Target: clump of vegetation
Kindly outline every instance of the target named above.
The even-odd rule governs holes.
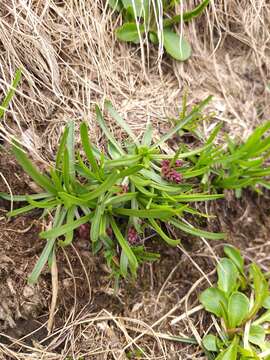
[[[238,249],[228,245],[223,248],[226,256],[220,260],[217,266],[217,270],[218,280],[216,286],[206,289],[200,296],[200,301],[206,310],[220,319],[220,330],[218,335],[208,334],[203,338],[203,345],[207,353],[209,359],[224,360],[270,359],[270,343],[266,337],[269,333],[268,324],[270,321],[270,298],[269,285],[267,280],[268,274],[264,274],[258,266],[254,263],[250,264],[246,270],[244,266],[244,260]]]
[[[183,35],[184,34],[179,35],[174,31],[173,26],[182,22],[188,22],[201,14],[208,4],[210,0],[203,0],[196,8],[182,14],[175,14],[176,1],[146,0],[109,0],[109,3],[112,8],[122,13],[124,24],[116,29],[116,35],[119,40],[138,44],[146,38],[156,45],[163,45],[167,53],[176,60],[183,61],[187,60],[191,55],[191,49],[190,45]]]
[[[80,128],[81,142],[85,157],[75,151],[74,122],[68,124],[61,139],[56,157],[55,164],[47,174],[42,174],[29,159],[17,143],[13,145],[13,151],[19,164],[44,191],[43,193],[10,197],[6,194],[1,194],[1,198],[28,203],[24,206],[10,212],[8,216],[16,216],[37,209],[43,209],[43,216],[49,215],[53,220],[49,229],[41,233],[40,237],[47,240],[46,245],[30,277],[32,283],[37,280],[45,264],[50,262],[57,247],[69,245],[73,239],[75,230],[79,228],[81,233],[88,234],[94,254],[102,250],[108,265],[116,277],[130,275],[135,276],[140,262],[158,259],[159,255],[147,251],[147,243],[144,239],[154,232],[170,246],[175,246],[180,243],[180,239],[175,238],[175,229],[194,235],[216,240],[224,238],[224,234],[209,232],[195,228],[184,220],[185,214],[196,216],[204,216],[193,207],[191,203],[222,198],[222,194],[209,194],[201,193],[197,173],[185,165],[189,163],[189,158],[199,153],[202,149],[193,150],[183,153],[179,150],[169,155],[162,153],[162,145],[186,124],[193,120],[210,99],[208,98],[197,106],[180,122],[156,143],[152,142],[152,127],[150,123],[140,142],[126,123],[107,101],[106,107],[109,112],[130,137],[125,145],[118,143],[107,127],[98,106],[96,110],[97,120],[107,139],[107,152],[102,152],[91,144],[86,123],[82,123]],[[180,159],[186,159],[183,163]]]
[[[264,178],[270,171],[264,162],[268,158],[270,145],[269,137],[265,135],[270,126],[270,123],[258,127],[245,143],[239,144],[228,138],[226,144],[216,145],[215,141],[221,126],[216,127],[207,140],[199,136],[201,146],[193,148],[180,141],[178,148],[167,153],[163,151],[166,142],[181,131],[194,128],[194,124],[201,118],[202,110],[212,97],[208,97],[189,112],[185,111],[172,129],[154,143],[152,138],[153,126],[149,123],[142,139],[138,139],[129,126],[115,110],[110,102],[105,102],[105,108],[128,136],[127,141],[119,143],[109,130],[99,108],[96,107],[97,120],[107,140],[106,150],[102,151],[91,143],[86,122],[80,125],[81,151],[75,149],[75,122],[70,122],[66,127],[60,141],[54,165],[45,173],[41,173],[17,142],[13,144],[13,152],[18,162],[44,192],[36,194],[11,196],[0,192],[0,197],[9,200],[27,203],[21,207],[8,213],[9,217],[20,215],[36,209],[42,209],[42,216],[52,220],[47,231],[41,232],[40,237],[46,240],[46,245],[29,279],[31,283],[36,282],[46,262],[50,265],[55,258],[54,254],[57,248],[72,244],[75,230],[82,237],[91,240],[93,254],[102,251],[115,278],[131,276],[135,278],[139,264],[145,261],[153,261],[159,258],[159,254],[150,252],[147,239],[156,234],[170,246],[177,246],[180,242],[179,235],[184,232],[191,235],[216,240],[224,238],[224,234],[209,232],[195,227],[186,221],[186,215],[195,218],[207,218],[206,214],[200,212],[191,204],[224,198],[223,189],[236,189],[239,196],[242,187],[263,185],[269,187]],[[197,129],[193,135],[199,135]]]

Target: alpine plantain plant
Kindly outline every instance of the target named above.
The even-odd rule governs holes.
[[[185,220],[185,213],[194,216],[207,216],[194,209],[193,203],[223,198],[223,194],[213,194],[201,193],[197,171],[185,169],[185,162],[205,149],[205,147],[181,153],[182,146],[175,153],[165,154],[162,150],[163,144],[183,127],[194,119],[211,98],[210,96],[196,107],[171,130],[154,143],[152,139],[152,127],[149,123],[143,138],[139,141],[127,124],[114,109],[110,102],[106,102],[105,107],[118,124],[127,134],[129,138],[126,145],[120,144],[110,132],[98,107],[96,107],[97,120],[107,140],[107,150],[102,152],[90,142],[86,123],[82,123],[80,127],[81,144],[84,153],[75,150],[74,123],[70,122],[66,127],[59,144],[54,166],[46,173],[41,173],[29,159],[18,143],[13,143],[13,153],[21,166],[43,191],[37,194],[11,196],[1,192],[0,197],[7,200],[23,202],[23,206],[8,213],[9,218],[38,209],[42,209],[42,215],[52,219],[48,229],[40,233],[40,237],[46,241],[43,251],[29,279],[29,283],[35,283],[46,263],[50,265],[57,248],[70,245],[74,238],[74,231],[88,224],[89,230],[89,239],[94,253],[102,251],[112,272],[117,278],[130,276],[135,277],[140,263],[159,259],[158,254],[147,251],[148,246],[147,237],[156,234],[170,246],[177,246],[181,241],[173,234],[181,232],[216,240],[224,238],[224,234],[208,232],[194,227]]]
[[[220,319],[221,330],[218,335],[208,334],[203,338],[203,346],[209,359],[222,360],[233,360],[270,359],[270,343],[267,339],[267,334],[269,334],[270,310],[270,298],[269,285],[266,276],[255,263],[250,264],[247,271],[245,271],[243,258],[238,249],[226,244],[224,251],[227,256],[220,260],[217,266],[218,281],[216,286],[206,289],[200,296],[200,300],[206,311]]]
[[[183,61],[187,60],[191,55],[191,48],[188,42],[182,35],[180,36],[174,31],[173,26],[182,22],[187,22],[195,18],[201,14],[209,3],[209,0],[203,0],[198,6],[191,10],[182,14],[175,14],[175,1],[161,0],[109,0],[109,5],[115,10],[122,13],[124,24],[116,29],[116,36],[120,41],[131,42],[137,44],[142,40],[146,38],[150,40],[153,44],[157,45],[162,43],[167,53],[176,60]]]

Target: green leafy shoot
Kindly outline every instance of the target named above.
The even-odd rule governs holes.
[[[165,50],[171,57],[179,61],[186,61],[191,55],[191,46],[182,34],[178,34],[173,27],[177,24],[190,21],[201,15],[208,5],[210,0],[203,0],[194,8],[186,12],[179,14],[175,14],[175,6],[172,6],[174,2],[163,2],[162,7],[158,7],[153,1],[145,0],[137,0],[133,1],[129,0],[110,0],[109,4],[112,9],[121,13],[123,20],[123,25],[122,25],[116,29],[116,36],[118,40],[138,44],[145,41],[145,39],[150,40],[154,45],[158,45],[161,39]],[[157,19],[162,17],[163,26],[161,35],[159,34],[159,24],[157,24]]]
[[[223,250],[227,256],[219,261],[217,268],[218,279],[217,285],[204,290],[200,295],[199,299],[205,310],[213,314],[220,319],[220,324],[222,331],[219,335],[207,334],[203,340],[203,346],[206,352],[214,355],[214,359],[218,360],[245,359],[261,359],[264,350],[269,349],[270,343],[266,340],[265,324],[270,321],[270,315],[269,310],[263,310],[266,300],[269,296],[269,286],[264,274],[257,265],[253,263],[249,265],[249,278],[244,269],[244,260],[239,250],[230,245],[226,245]],[[241,277],[249,280],[242,289]]]

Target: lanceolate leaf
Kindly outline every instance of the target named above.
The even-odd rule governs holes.
[[[11,87],[8,91],[8,92],[0,106],[0,119],[2,118],[8,106],[14,95],[16,89],[21,79],[21,75],[22,75],[21,69],[18,69],[15,74]]]
[[[212,96],[208,96],[206,99],[201,102],[195,107],[194,108],[190,114],[186,116],[183,120],[179,121],[177,125],[163,136],[161,138],[159,141],[155,142],[155,144],[151,146],[151,150],[152,149],[159,147],[187,124],[192,121],[205,106],[209,103],[212,98]],[[191,152],[186,154],[186,156],[191,153]],[[198,151],[200,151],[204,148],[202,148]],[[194,150],[192,154],[194,155]],[[181,157],[180,155],[179,158]]]
[[[112,105],[113,104],[109,101],[105,101],[105,106],[109,113],[111,115],[121,128],[125,130],[125,131],[129,136],[137,145],[139,144],[137,138],[127,123],[114,108]]]
[[[172,239],[166,235],[158,224],[155,220],[150,218],[149,221],[151,225],[154,229],[160,236],[162,239],[170,245],[172,246],[176,246],[179,245],[180,241],[181,240],[176,240]]]
[[[209,3],[209,0],[204,0],[196,7],[192,10],[179,15],[176,15],[170,19],[165,19],[163,23],[163,26],[166,27],[171,26],[180,22],[183,20],[184,22],[189,21],[198,16],[202,13]]]
[[[129,265],[131,272],[134,276],[136,276],[136,272],[138,267],[138,263],[136,257],[133,252],[125,238],[124,238],[115,221],[113,217],[111,217],[110,221],[112,228],[112,229],[119,244],[127,257],[129,261]]]
[[[44,231],[39,234],[40,238],[52,238],[52,237],[56,238],[67,233],[72,231],[79,227],[79,226],[88,222],[93,216],[92,212],[91,214],[84,216],[77,220],[75,220],[67,224],[45,231]]]
[[[108,140],[112,143],[115,148],[119,153],[120,155],[124,155],[125,153],[121,147],[110,132],[107,127],[104,120],[100,110],[98,106],[96,106],[96,114],[98,123],[103,131]]]
[[[40,172],[33,164],[28,158],[23,150],[22,151],[18,144],[14,144],[12,148],[15,156],[18,162],[23,168],[26,173],[39,185],[44,189],[53,194],[56,194],[56,190],[53,184],[48,177],[40,173]]]
[[[87,158],[91,166],[93,171],[96,173],[98,173],[99,169],[94,155],[88,134],[88,132],[87,125],[84,123],[82,123],[80,127],[80,132],[82,144],[84,150]]]
[[[226,234],[220,233],[213,233],[198,229],[186,224],[179,220],[172,219],[170,222],[172,224],[176,227],[187,233],[197,236],[207,238],[207,239],[218,240],[224,239],[225,235]]]

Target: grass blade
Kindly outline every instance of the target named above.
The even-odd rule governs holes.
[[[0,106],[0,119],[2,118],[4,114],[7,109],[9,104],[13,97],[16,89],[21,79],[22,72],[21,69],[18,69],[15,74],[15,76],[13,80],[10,88],[1,105]]]

